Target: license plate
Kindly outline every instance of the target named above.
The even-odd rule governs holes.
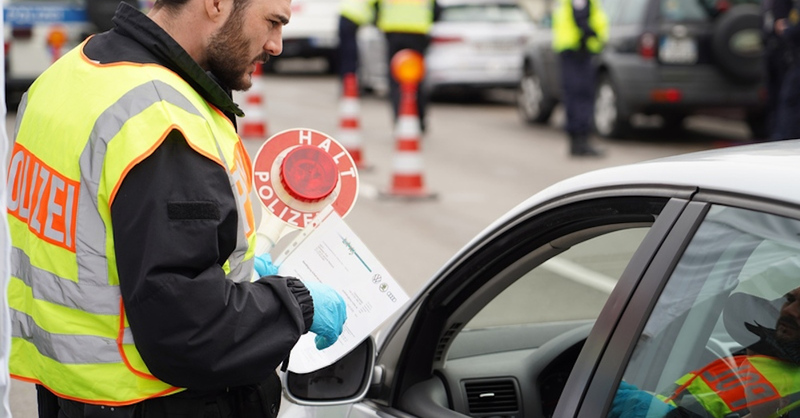
[[[659,50],[659,58],[661,62],[679,64],[694,64],[697,60],[697,46],[695,40],[690,38],[677,38],[669,36],[662,38]]]

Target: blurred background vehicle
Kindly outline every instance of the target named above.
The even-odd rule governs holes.
[[[284,59],[301,58],[322,58],[327,61],[327,73],[334,73],[338,67],[338,57],[337,53],[338,43],[339,0],[293,0],[291,5],[292,15],[289,23],[283,29],[283,51],[280,56],[271,58],[264,68],[265,71],[274,71],[277,62]]]
[[[604,0],[602,4],[609,16],[610,38],[597,63],[598,76],[594,120],[596,132],[603,137],[625,137],[631,126],[631,117],[637,114],[660,115],[666,128],[679,128],[687,116],[702,112],[728,113],[746,119],[754,137],[763,138],[766,122],[763,99],[761,22],[757,0],[721,1],[712,4],[702,0]],[[546,17],[525,51],[523,68],[524,74],[518,90],[518,107],[523,120],[529,123],[547,123],[561,96],[557,56],[552,51],[549,25]]]
[[[5,84],[6,106],[11,110],[16,108],[23,94],[44,70],[63,54],[76,46],[91,34],[111,29],[111,18],[121,0],[8,0],[3,2],[5,54]],[[138,7],[139,3],[135,0],[123,0]]]
[[[516,0],[438,0],[441,11],[440,17],[431,29],[431,43],[425,57],[426,69],[426,86],[433,97],[450,93],[471,93],[493,88],[514,88],[520,83],[523,51],[536,27],[532,16]],[[361,29],[359,35],[360,62],[359,79],[364,90],[382,92],[386,90],[387,64],[385,40],[380,32],[371,25]]]

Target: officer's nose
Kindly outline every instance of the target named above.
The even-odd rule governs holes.
[[[274,56],[280,55],[282,51],[282,27],[278,29],[270,32],[270,36],[268,37],[267,41],[264,46],[264,49],[269,55]]]

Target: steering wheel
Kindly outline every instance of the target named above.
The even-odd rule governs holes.
[[[553,372],[548,369],[558,357],[577,344],[584,342],[588,336],[594,324],[590,323],[572,329],[553,338],[540,346],[528,357],[526,364],[529,383],[534,390],[525,394],[526,400],[526,405],[533,406],[533,412],[524,414],[531,418],[548,418],[557,402],[573,364],[567,370],[559,369],[555,375],[542,376],[544,372]]]

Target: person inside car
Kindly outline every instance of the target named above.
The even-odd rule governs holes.
[[[770,301],[741,293],[732,294],[728,305],[738,309],[725,309],[724,318],[726,327],[735,335],[744,332],[757,337],[757,341],[744,349],[743,353],[713,361],[701,369],[688,373],[676,381],[674,388],[668,395],[652,394],[624,381],[620,383],[608,417],[618,418],[703,417],[725,418],[800,417],[800,329],[800,286],[786,293],[782,299]],[[776,317],[773,328],[761,325],[753,315],[741,322],[742,306],[756,306],[764,311],[773,311]]]

